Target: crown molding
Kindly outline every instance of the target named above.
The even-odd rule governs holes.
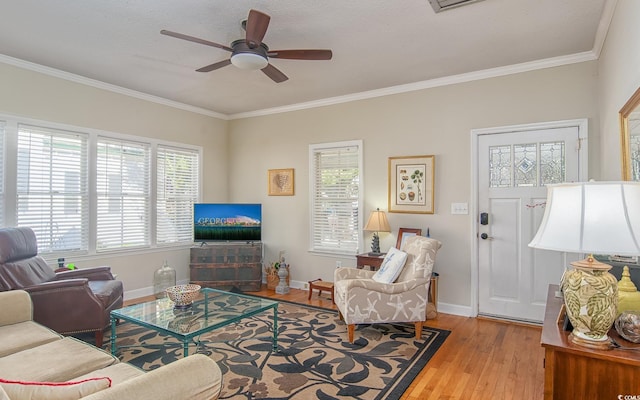
[[[232,114],[227,117],[232,120],[289,112],[338,104],[374,98],[432,88],[504,76],[537,70],[596,60],[598,56],[592,51],[517,64],[504,67],[499,67],[440,78],[368,91],[302,103],[242,113]]]
[[[0,54],[0,62],[47,75],[74,82],[179,109],[204,115],[224,120],[232,120],[290,112],[351,102],[433,88],[485,79],[499,77],[542,69],[595,60],[599,57],[594,50],[570,55],[551,58],[472,72],[379,89],[284,106],[233,114],[224,114],[174,101],[99,81],[63,71]],[[605,36],[608,29],[608,24],[606,29],[599,29],[598,32]],[[609,4],[618,0],[610,0]]]
[[[597,58],[599,58],[607,36],[610,25],[614,15],[615,9],[617,5],[618,0],[607,0],[604,5],[602,14],[595,37],[593,51]]]
[[[109,91],[135,98],[187,111],[225,120],[229,119],[228,115],[170,100],[164,98],[133,90],[85,77],[42,65],[0,54],[0,62],[35,72],[100,89]]]

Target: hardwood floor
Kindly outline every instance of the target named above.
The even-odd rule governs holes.
[[[440,313],[436,319],[428,321],[427,326],[449,330],[451,334],[408,389],[400,400],[450,399],[471,400],[497,400],[504,399],[543,400],[544,372],[543,363],[544,351],[540,344],[541,328],[486,319],[463,317]],[[324,291],[321,297],[315,290],[310,301],[307,291],[292,289],[288,295],[279,295],[263,286],[262,290],[251,294],[321,307],[336,309],[330,298]],[[138,299],[126,303],[130,304],[149,299]]]

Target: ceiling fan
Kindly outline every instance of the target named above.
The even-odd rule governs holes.
[[[234,41],[228,46],[183,34],[166,30],[161,30],[161,34],[222,49],[232,53],[229,59],[217,62],[195,70],[199,72],[210,72],[231,64],[242,69],[261,70],[276,83],[284,82],[289,78],[278,69],[268,62],[270,58],[275,58],[299,60],[331,60],[333,51],[316,49],[312,50],[272,50],[262,41],[266,33],[270,20],[270,16],[259,11],[251,9],[247,20],[242,23],[246,33],[245,39],[239,39]]]

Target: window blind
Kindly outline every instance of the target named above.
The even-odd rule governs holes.
[[[141,143],[104,137],[98,137],[97,146],[97,175],[96,179],[97,203],[96,251],[102,251],[150,246],[150,145],[146,143]]]
[[[37,237],[39,253],[78,251],[86,251],[88,247],[88,200],[87,135],[78,133],[18,124],[17,181],[17,205],[16,222],[18,226],[27,226],[32,228]]]
[[[360,209],[361,205],[360,190],[361,158],[361,145],[349,142],[344,144],[314,145],[310,147],[312,193],[311,197],[311,243],[312,251],[340,254],[356,254],[359,248],[361,226]]]
[[[185,242],[193,242],[193,204],[198,201],[199,191],[199,155],[198,151],[159,145],[157,149],[157,172],[156,197],[157,235],[156,240],[158,245]]]

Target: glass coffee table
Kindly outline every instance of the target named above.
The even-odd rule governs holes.
[[[238,322],[242,319],[273,309],[273,352],[277,351],[277,341],[278,327],[277,322],[278,302],[271,300],[207,288],[202,288],[200,297],[188,308],[174,308],[174,304],[170,299],[165,298],[134,305],[111,311],[111,351],[114,356],[117,352],[116,335],[117,320],[127,321],[174,337],[182,342],[184,357],[188,356],[190,343],[200,344],[199,336],[210,331]]]

